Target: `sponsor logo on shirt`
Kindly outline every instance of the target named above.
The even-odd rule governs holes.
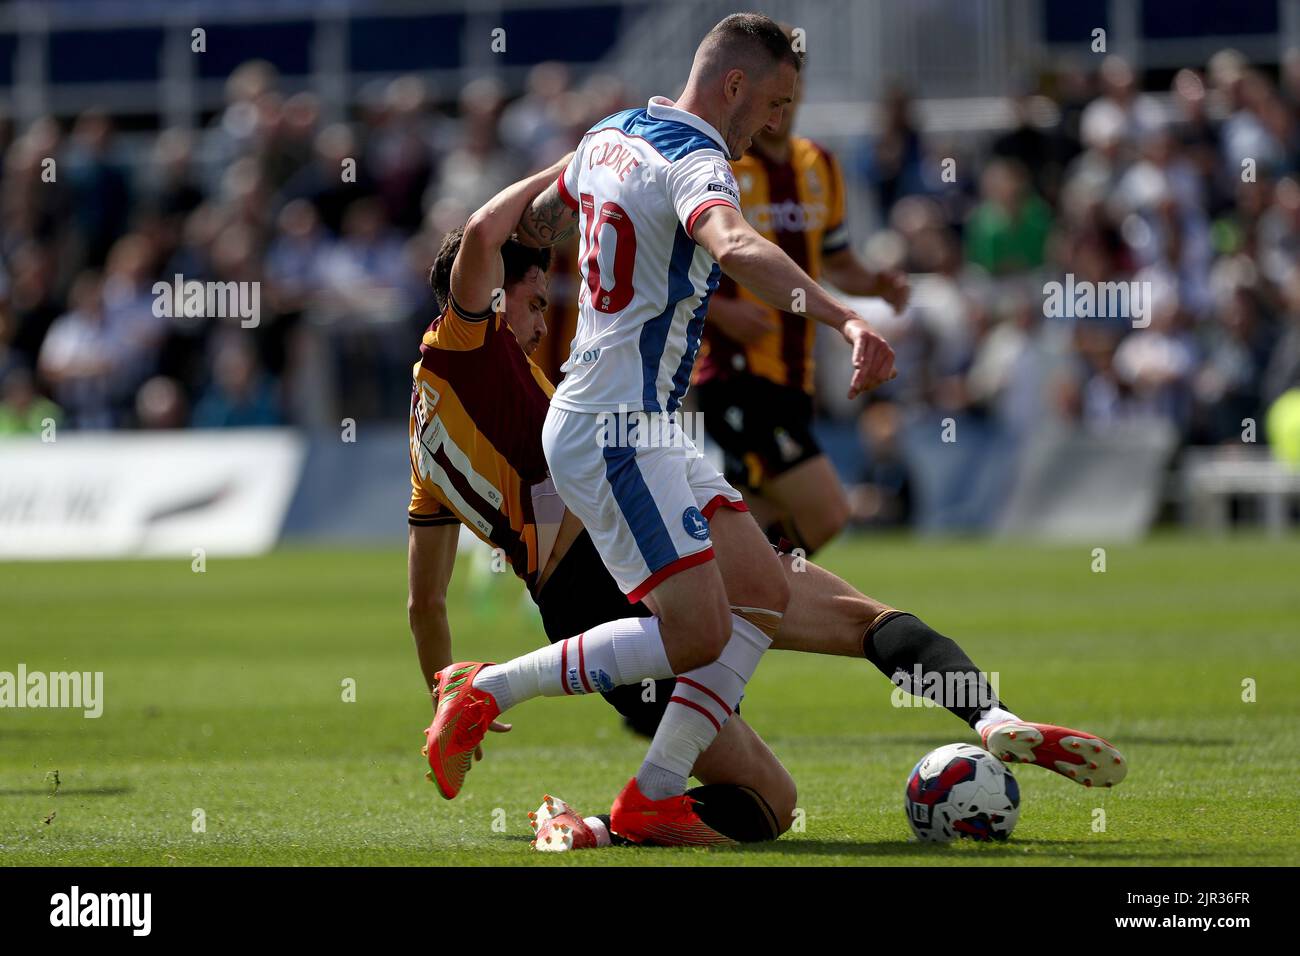
[[[722,160],[714,159],[713,163],[715,174],[715,178],[735,192],[738,188],[734,174],[729,164]]]

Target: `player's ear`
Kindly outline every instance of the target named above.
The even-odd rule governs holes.
[[[744,88],[745,76],[744,71],[738,68],[734,68],[728,71],[724,78],[724,92],[729,102],[733,102],[741,96]]]

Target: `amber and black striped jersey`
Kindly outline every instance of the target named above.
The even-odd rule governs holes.
[[[784,162],[772,162],[755,147],[731,165],[740,188],[742,213],[756,230],[775,243],[815,280],[820,278],[823,257],[845,248],[849,243],[845,222],[845,200],[842,174],[833,155],[809,138],[791,137],[789,158]],[[744,371],[785,386],[813,392],[815,322],[804,315],[770,309],[776,329],[753,345],[745,346],[723,335],[712,323],[705,323],[704,344],[694,373],[697,385]],[[759,301],[724,275],[715,297],[739,297]]]
[[[461,521],[481,539],[504,552],[517,575],[532,589],[552,545],[563,509],[551,483],[540,439],[553,387],[518,344],[502,316],[489,310],[479,314],[463,312],[453,300],[423,335],[420,361],[413,367],[413,387],[409,427],[412,494],[408,519],[414,527]]]

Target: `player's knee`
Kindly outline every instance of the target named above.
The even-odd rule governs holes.
[[[680,610],[661,618],[661,634],[664,639],[670,663],[677,674],[710,664],[717,660],[730,637],[731,629],[730,609],[723,594],[719,593],[715,598],[702,600],[698,606]]]
[[[752,580],[744,590],[743,600],[732,600],[735,605],[760,608],[779,614],[784,614],[791,600],[791,591],[789,582],[779,559],[773,554],[771,562],[765,562],[763,574]]]
[[[698,623],[696,639],[693,643],[698,653],[697,661],[692,667],[700,667],[714,662],[720,657],[730,637],[732,627],[729,607],[722,603],[715,607],[711,608]]]
[[[444,597],[436,595],[421,595],[411,594],[408,598],[408,623],[414,633],[431,621],[439,618],[446,613],[446,602]]]
[[[780,559],[773,553],[768,553],[758,568],[740,580],[733,580],[728,586],[728,599],[733,607],[759,608],[779,614],[784,614],[790,602],[790,585]]]
[[[791,591],[789,583],[779,562],[774,560],[774,566],[777,573],[770,577],[767,590],[767,599],[760,606],[777,613],[784,614],[788,607],[791,597]]]
[[[819,550],[837,536],[847,524],[850,516],[850,508],[846,497],[842,494],[833,494],[819,500],[816,507],[811,509],[796,521],[799,534],[809,553]]]
[[[827,543],[841,533],[848,523],[851,514],[849,502],[844,494],[833,496],[829,501],[824,512],[822,529],[824,536],[823,544]]]
[[[778,835],[783,834],[789,830],[794,821],[797,808],[797,787],[792,776],[782,768],[783,772],[780,778],[774,781],[767,798],[777,822],[778,830]]]
[[[795,820],[797,804],[797,788],[793,778],[785,767],[769,753],[767,759],[756,759],[756,776],[752,785],[754,793],[760,797],[765,810],[764,816],[769,824],[762,839],[774,839],[790,830]]]

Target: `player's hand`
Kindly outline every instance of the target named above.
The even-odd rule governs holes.
[[[772,320],[770,310],[764,306],[749,299],[729,298],[720,301],[716,300],[710,309],[709,318],[713,325],[725,335],[743,345],[753,345],[778,328],[776,322]]]
[[[497,721],[493,721],[489,727],[489,732],[500,733],[509,732],[512,728],[512,724]],[[483,751],[481,745],[475,748],[474,759],[477,761],[483,759]]]
[[[850,400],[894,378],[897,374],[894,364],[894,352],[887,342],[862,318],[853,318],[843,325],[841,332],[852,348],[852,363],[854,371],[848,394]]]
[[[875,295],[883,299],[900,315],[905,309],[911,296],[908,275],[900,270],[886,270],[877,273]]]

